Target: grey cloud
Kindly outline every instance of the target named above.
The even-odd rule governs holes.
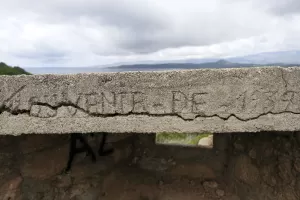
[[[285,0],[283,1],[279,1],[271,8],[273,12],[279,15],[299,14],[300,14],[300,1],[298,0]]]
[[[59,62],[67,59],[67,52],[62,51],[57,48],[54,48],[47,44],[43,43],[38,43],[40,44],[35,45],[33,49],[25,51],[15,53],[14,56],[21,58],[39,60],[44,63],[55,62]]]
[[[209,49],[209,45],[225,42],[231,42],[240,39],[259,36],[275,27],[271,23],[274,17],[268,11],[277,15],[296,11],[300,3],[296,0],[291,0],[284,4],[280,4],[272,0],[261,1],[257,0],[223,0],[205,1],[189,0],[185,2],[178,0],[98,0],[53,0],[49,1],[31,0],[11,0],[6,3],[4,8],[12,13],[21,13],[25,10],[37,15],[32,22],[36,24],[35,29],[39,29],[39,24],[46,25],[44,30],[51,30],[45,37],[38,37],[34,42],[40,44],[47,38],[55,42],[55,37],[60,37],[59,41],[66,42],[66,48],[70,51],[63,51],[61,46],[51,47],[51,45],[41,45],[33,51],[23,51],[17,54],[18,57],[25,57],[35,59],[39,58],[45,62],[53,62],[66,59],[74,52],[88,55],[104,57],[115,56],[144,56],[161,50],[192,47],[205,47]],[[223,45],[221,50],[231,51],[229,47]],[[58,30],[54,30],[56,25],[60,25]],[[247,8],[253,4],[253,8]],[[251,45],[245,44],[246,48]]]
[[[300,14],[300,1],[298,0],[263,0],[265,1],[257,0],[247,0],[250,1],[258,8],[262,8],[267,12],[277,16],[281,16],[296,15]],[[231,1],[235,1],[237,0],[233,0]]]
[[[161,50],[167,48],[174,48],[188,46],[203,46],[235,39],[241,37],[247,37],[253,34],[250,26],[242,26],[235,22],[236,19],[225,16],[218,17],[213,13],[204,13],[202,8],[204,3],[194,1],[190,1],[185,4],[195,5],[185,8],[179,8],[173,12],[166,12],[164,7],[156,6],[155,1],[137,0],[122,1],[114,0],[106,0],[98,1],[94,0],[86,1],[82,0],[64,1],[53,0],[48,2],[23,0],[22,4],[31,6],[27,8],[39,13],[42,23],[48,22],[51,23],[65,23],[77,25],[79,29],[82,28],[80,24],[80,17],[84,17],[94,23],[90,28],[97,28],[113,27],[115,32],[117,32],[116,36],[112,33],[107,40],[113,41],[116,46],[116,52],[109,51],[105,53],[101,48],[97,51],[94,47],[94,52],[105,55],[108,53],[123,54],[125,50],[129,53],[149,53]],[[176,6],[176,2],[169,1],[168,7]],[[190,14],[192,8],[200,11]],[[185,17],[190,15],[190,19]],[[223,14],[229,14],[229,11]]]

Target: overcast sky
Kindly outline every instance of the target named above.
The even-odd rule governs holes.
[[[159,0],[11,0],[0,0],[0,60],[12,65],[40,67],[47,66],[83,66],[100,65],[118,62],[126,62],[150,60],[174,60],[178,59],[235,56],[270,51],[291,50],[300,49],[300,0]]]

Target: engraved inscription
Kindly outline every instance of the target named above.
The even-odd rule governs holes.
[[[205,108],[206,105],[209,98],[209,94],[206,92],[199,92],[188,94],[183,93],[185,92],[179,91],[172,91],[172,113],[178,114],[183,113],[202,114],[206,111]]]
[[[187,90],[163,90],[158,92],[151,90],[123,92],[124,91],[110,91],[106,90],[98,91],[77,93],[71,90],[63,89],[62,92],[30,95],[21,91],[26,87],[22,85],[19,89],[5,97],[3,102],[4,108],[9,110],[12,113],[27,113],[32,116],[46,118],[59,116],[58,117],[68,116],[67,117],[88,115],[97,116],[107,115],[111,116],[118,115],[135,114],[162,115],[175,114],[184,118],[194,118],[197,116],[202,116],[206,117],[218,115],[227,116],[231,114],[250,114],[258,115],[268,113],[278,113],[287,111],[300,112],[300,92],[289,90],[285,88],[276,88],[266,89],[262,87],[250,88],[247,90],[237,91],[225,89],[221,87],[216,90],[202,88]]]

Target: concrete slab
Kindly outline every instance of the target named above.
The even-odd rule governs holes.
[[[18,135],[23,134],[57,133],[57,134],[77,132],[87,133],[100,131],[116,133],[130,132],[138,133],[175,132],[201,132],[205,131],[226,133],[235,132],[284,131],[300,131],[300,68],[294,67],[285,68],[277,67],[256,67],[252,68],[209,69],[156,72],[134,72],[100,73],[65,75],[40,75],[0,76],[0,134]]]

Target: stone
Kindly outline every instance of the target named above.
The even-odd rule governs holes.
[[[241,143],[237,142],[236,142],[233,144],[235,149],[239,151],[244,151],[244,147]]]
[[[294,179],[294,177],[292,171],[292,161],[288,158],[290,157],[283,157],[283,156],[279,158],[278,161],[277,170],[278,168],[278,174],[281,179],[281,184],[285,185],[290,184],[291,184]]]
[[[251,149],[249,152],[249,157],[253,159],[256,159],[256,150],[255,149]]]
[[[220,189],[218,189],[217,188],[216,193],[219,197],[223,197],[225,195],[225,191]]]
[[[67,175],[61,175],[57,176],[55,181],[56,183],[55,185],[58,187],[63,188],[67,188],[71,186],[72,184],[72,180],[70,175],[66,174]]]
[[[6,183],[2,185],[0,185],[0,199],[7,200],[21,200],[21,196],[20,187],[19,187],[23,180],[21,176],[17,176],[13,178],[10,178],[12,179],[6,181]]]
[[[250,185],[255,185],[259,180],[259,171],[255,165],[253,164],[252,163],[251,159],[245,155],[241,155],[237,157],[235,161],[234,172],[236,178],[241,181]]]
[[[208,188],[213,188],[213,189],[218,187],[218,183],[214,181],[206,181],[204,182],[203,183],[203,187]]]
[[[107,132],[112,133],[148,133],[173,132],[196,133],[202,132],[221,133],[275,131],[300,131],[300,101],[296,101],[300,96],[298,92],[300,83],[300,67],[265,67],[181,70],[177,71],[147,72],[99,73],[64,75],[36,75],[0,76],[0,103],[1,107],[0,116],[0,135],[43,134],[63,134],[76,132],[85,133]]]
[[[294,167],[295,169],[299,174],[300,170],[300,158],[296,158],[294,162]]]
[[[65,145],[51,149],[47,149],[47,150],[24,155],[24,159],[23,163],[20,168],[22,176],[24,177],[28,177],[38,179],[45,179],[50,178],[61,173],[65,167],[66,167],[69,153],[69,145]]]
[[[300,177],[297,177],[296,179],[295,186],[294,186],[296,194],[299,196],[300,194]]]
[[[213,146],[213,135],[210,135],[206,137],[200,139],[198,143],[198,146],[211,147]]]

